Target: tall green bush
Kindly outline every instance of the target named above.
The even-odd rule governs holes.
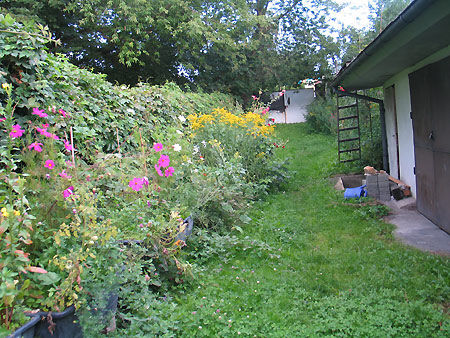
[[[91,162],[96,152],[116,152],[120,149],[122,153],[134,150],[139,146],[141,136],[147,142],[153,142],[152,131],[156,128],[166,128],[181,114],[206,112],[216,107],[234,108],[235,99],[225,94],[215,93],[210,94],[186,92],[172,82],[160,87],[142,83],[132,88],[114,85],[106,81],[105,75],[93,73],[85,69],[78,68],[72,64],[63,55],[54,55],[47,52],[46,44],[52,43],[49,32],[44,28],[30,24],[17,23],[12,17],[0,15],[0,82],[13,84],[13,97],[16,107],[15,112],[21,125],[36,121],[36,117],[31,114],[33,108],[38,108],[50,112],[62,109],[69,114],[70,118],[60,125],[68,136],[72,126],[74,141],[79,145],[77,150],[87,162]],[[4,90],[0,95],[0,115],[5,115],[2,108],[6,99]]]
[[[377,104],[362,100],[359,100],[359,112],[361,140],[361,160],[357,165],[361,168],[367,165],[382,169],[382,157],[381,130],[379,110]],[[308,107],[308,113],[306,116],[306,121],[309,131],[313,133],[317,133],[332,134],[337,136],[337,117],[336,96],[317,97]],[[341,105],[354,103],[355,99],[348,97],[339,98]],[[378,90],[372,90],[365,95],[375,97],[379,96]],[[346,135],[349,137],[357,137],[357,129]],[[358,146],[356,141],[353,144],[349,143],[346,145],[350,148]],[[347,112],[349,115],[356,114],[356,110],[351,113]]]

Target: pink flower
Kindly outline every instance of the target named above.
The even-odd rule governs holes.
[[[162,168],[156,164],[155,165],[155,169],[158,175],[162,177],[163,175],[162,171],[160,169]]]
[[[69,176],[66,172],[66,170],[62,170],[62,172],[58,174],[63,178],[70,179],[73,177],[71,176]]]
[[[43,144],[41,143],[35,142],[28,146],[28,147],[30,150],[33,149],[38,152],[42,152],[43,149],[42,148]]]
[[[6,117],[1,117],[0,120],[0,122],[2,122],[6,120]]]
[[[29,266],[28,269],[28,271],[36,273],[38,273],[44,274],[49,273],[44,269],[39,267]]]
[[[13,138],[17,138],[22,136],[25,131],[20,128],[22,127],[18,124],[14,125],[13,124],[11,132],[9,134],[10,137]]]
[[[142,189],[144,183],[143,182],[142,178],[138,178],[134,177],[129,183],[129,185],[133,190],[138,191]]]
[[[36,130],[42,135],[46,137],[51,138],[55,140],[59,140],[59,138],[58,136],[47,131],[48,125],[49,124],[43,124],[42,126],[43,128],[36,127]]]
[[[72,152],[70,151],[75,150],[69,142],[70,141],[64,140],[63,139],[65,149],[69,152]]]
[[[39,110],[39,108],[35,107],[34,106],[32,114],[37,115],[44,118],[48,116],[48,114],[44,113],[44,110]]]
[[[172,167],[168,167],[165,171],[165,176],[168,177],[172,176],[174,172],[174,168]]]
[[[145,175],[142,179],[144,185],[148,186],[149,185],[149,181],[147,177]]]
[[[254,95],[252,95],[253,100],[257,100],[257,97]]]
[[[63,195],[66,200],[70,195],[72,195],[74,192],[74,188],[75,187],[71,186],[69,187],[65,190],[63,191]]]
[[[63,117],[64,118],[68,117],[69,116],[68,113],[66,113],[63,109],[59,109],[58,111]]]
[[[45,167],[51,170],[54,169],[55,165],[53,160],[49,160],[45,161],[44,167]]]
[[[262,112],[262,115],[265,115],[267,112],[268,114],[268,112],[270,109],[270,107],[265,108]]]
[[[159,160],[158,161],[158,166],[160,167],[164,167],[164,168],[168,166],[170,164],[170,160],[169,156],[165,155],[161,155]]]
[[[156,143],[153,145],[153,149],[157,152],[159,152],[163,150],[163,145],[160,143]]]

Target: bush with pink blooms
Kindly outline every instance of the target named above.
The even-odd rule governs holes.
[[[249,221],[246,211],[251,201],[266,190],[271,182],[275,182],[276,168],[263,169],[266,163],[277,163],[272,150],[272,137],[262,138],[249,134],[243,129],[238,132],[225,123],[218,124],[203,134],[193,135],[186,115],[210,111],[217,106],[228,108],[230,119],[241,114],[231,98],[223,94],[188,93],[171,83],[158,88],[143,83],[134,88],[117,87],[105,81],[103,77],[75,67],[62,58],[45,52],[44,42],[50,39],[48,35],[42,35],[33,45],[24,27],[0,14],[0,27],[10,30],[10,45],[0,63],[0,280],[0,334],[12,331],[25,321],[24,310],[45,310],[60,311],[71,305],[75,305],[86,336],[95,336],[106,327],[103,320],[99,327],[91,327],[95,309],[101,308],[108,294],[117,294],[120,302],[117,319],[117,336],[129,336],[130,331],[149,336],[169,334],[174,323],[161,321],[157,327],[143,320],[151,313],[165,319],[174,303],[169,301],[171,288],[192,278],[192,267],[182,249],[190,244],[181,235],[186,227],[184,219],[192,214],[195,226],[225,232]],[[264,108],[247,114],[248,126],[258,119],[257,130],[272,129],[264,124]],[[31,66],[28,58],[12,58],[18,43],[28,46],[24,53],[38,62]],[[24,69],[20,79],[3,65],[5,59]],[[45,29],[32,34],[46,34]]]

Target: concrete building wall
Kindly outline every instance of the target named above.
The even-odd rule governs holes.
[[[307,107],[314,99],[314,91],[313,87],[308,89],[288,90],[284,93],[284,103],[285,101],[287,119],[288,119],[287,123],[293,123],[304,122],[306,121],[305,117],[307,114]]]

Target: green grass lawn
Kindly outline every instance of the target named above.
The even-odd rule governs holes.
[[[280,137],[289,141],[282,154],[291,158],[291,170],[296,172],[284,189],[253,205],[250,214],[253,222],[243,227],[243,233],[235,231],[229,236],[209,237],[209,251],[200,252],[194,282],[179,290],[175,299],[179,306],[174,311],[172,319],[177,322],[179,337],[450,337],[450,318],[445,312],[450,302],[450,259],[421,252],[398,243],[392,236],[393,227],[371,216],[378,207],[345,202],[342,193],[334,190],[328,178],[336,156],[335,140],[329,136],[307,134],[304,124],[276,126]]]

